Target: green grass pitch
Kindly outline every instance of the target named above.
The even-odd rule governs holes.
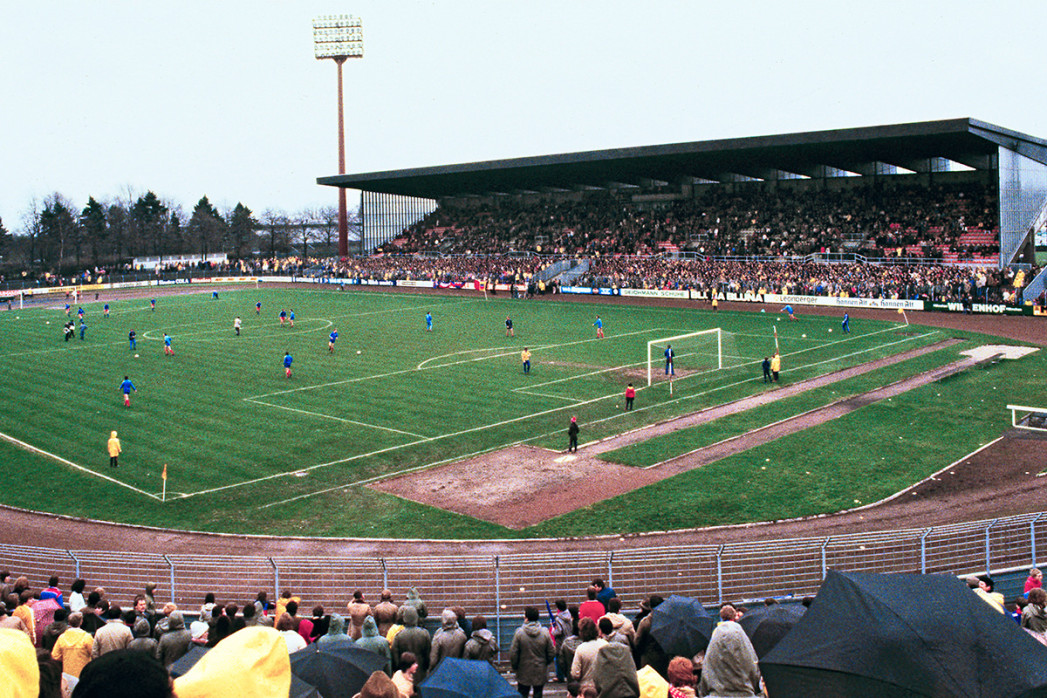
[[[518,532],[359,488],[367,480],[522,443],[562,450],[568,418],[578,415],[584,443],[764,390],[758,363],[775,348],[772,325],[778,327],[785,381],[790,383],[959,335],[972,340],[902,364],[611,454],[619,462],[640,467],[777,419],[952,361],[982,338],[913,325],[852,320],[850,336],[841,334],[838,318],[805,316],[792,323],[775,314],[447,296],[293,288],[221,287],[218,301],[205,291],[159,297],[155,312],[144,297],[113,300],[111,317],[103,319],[101,303],[86,303],[87,338],[62,340],[63,303],[0,313],[0,432],[61,460],[0,441],[0,502],[23,507],[149,525],[249,533],[411,537],[491,537],[569,535],[672,528],[830,511],[891,493],[979,446],[1010,425],[1003,406],[1018,394],[1043,396],[1033,376],[1044,369],[1039,354],[988,369],[976,370],[762,448]],[[711,360],[681,356],[671,395],[658,363],[653,387],[646,388],[646,344],[650,340],[714,327],[724,328],[727,369],[705,371]],[[111,430],[118,430],[124,449],[118,470],[109,467],[105,445]],[[622,412],[622,391],[630,380],[640,389],[634,413]],[[126,374],[139,389],[126,409],[118,386]],[[526,345],[533,353],[531,375],[523,375],[519,354]],[[296,312],[295,328],[280,325],[277,315],[282,308]],[[898,435],[921,446],[903,453],[892,447]],[[162,333],[173,336],[174,357],[162,354]],[[779,494],[765,473],[773,451]],[[294,356],[293,378],[284,376],[284,351]],[[603,318],[606,338],[595,338],[595,315]],[[514,318],[516,337],[505,337],[505,316]],[[847,443],[846,469],[832,444]],[[138,352],[128,349],[127,333],[138,332]],[[328,333],[340,332],[334,353],[328,353]],[[161,502],[163,466],[168,467],[166,501]],[[651,506],[667,496],[686,506]],[[434,315],[434,332],[425,332],[425,312]],[[240,338],[232,330],[237,314],[244,321]]]

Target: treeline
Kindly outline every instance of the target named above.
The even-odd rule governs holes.
[[[61,194],[55,193],[41,202],[33,202],[23,217],[21,230],[11,231],[0,218],[0,264],[9,273],[13,270],[62,274],[86,269],[125,267],[136,257],[226,253],[234,260],[256,257],[325,256],[337,253],[337,208],[333,206],[306,210],[291,214],[270,208],[258,215],[240,202],[228,211],[219,211],[204,195],[188,213],[179,204],[162,200],[151,190],[136,198],[102,203],[91,196],[83,208],[79,209]],[[350,212],[350,238],[359,237],[359,212]]]

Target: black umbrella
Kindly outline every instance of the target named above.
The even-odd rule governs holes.
[[[769,606],[760,606],[747,611],[738,621],[751,641],[758,658],[762,658],[766,654],[786,635],[803,615],[806,609],[800,604],[776,604]]]
[[[364,684],[373,672],[384,670],[386,663],[385,657],[356,646],[336,647],[321,647],[314,643],[290,655],[292,674],[315,686],[324,698],[351,698],[360,691]]]
[[[1047,649],[1007,617],[997,612],[952,575],[878,574],[829,570],[813,603],[788,635],[759,662],[770,695],[780,698],[819,696],[897,698],[913,696],[1023,698],[1047,695]]]
[[[292,674],[289,694],[289,698],[323,698],[317,688],[303,680]]]
[[[707,647],[714,625],[713,621],[699,600],[682,596],[672,595],[652,610],[651,634],[668,656],[682,656],[690,658]]]
[[[172,678],[177,678],[187,673],[209,650],[209,648],[194,643],[185,654],[171,665],[169,672]]]

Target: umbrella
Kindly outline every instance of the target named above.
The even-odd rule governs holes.
[[[292,674],[290,687],[289,698],[323,698],[316,687],[312,685]]]
[[[489,662],[481,660],[473,660],[445,657],[431,674],[419,684],[418,689],[422,698],[518,698],[518,693],[499,673]]]
[[[62,608],[55,599],[50,598],[42,600],[38,600],[30,607],[34,618],[35,634],[35,641],[38,646],[41,644],[43,632],[46,627],[54,621],[54,613],[57,609]]]
[[[905,696],[1024,698],[1047,695],[1047,648],[1030,638],[1016,623],[993,609],[953,575],[879,574],[829,570],[813,603],[791,631],[759,663],[770,695],[780,698],[818,696],[897,698]]]
[[[321,647],[313,644],[290,655],[291,669],[293,675],[315,686],[324,698],[351,698],[358,693],[373,672],[384,670],[386,661],[384,657],[356,646],[338,647]]]
[[[757,607],[746,612],[738,621],[751,641],[758,657],[761,658],[771,650],[792,628],[803,615],[806,609],[800,604],[776,604],[769,606]]]
[[[206,646],[198,645],[192,645],[185,654],[173,663],[170,668],[169,672],[173,678],[177,678],[187,673],[209,650]]]
[[[690,658],[707,647],[714,625],[712,618],[697,599],[675,595],[671,595],[652,611],[651,634],[668,656],[682,656]]]

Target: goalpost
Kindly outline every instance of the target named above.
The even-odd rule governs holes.
[[[655,370],[664,370],[666,358],[664,354],[671,344],[673,352],[673,371],[684,370],[690,372],[723,368],[723,332],[720,327],[701,331],[652,340],[647,343],[647,385],[651,387]]]

